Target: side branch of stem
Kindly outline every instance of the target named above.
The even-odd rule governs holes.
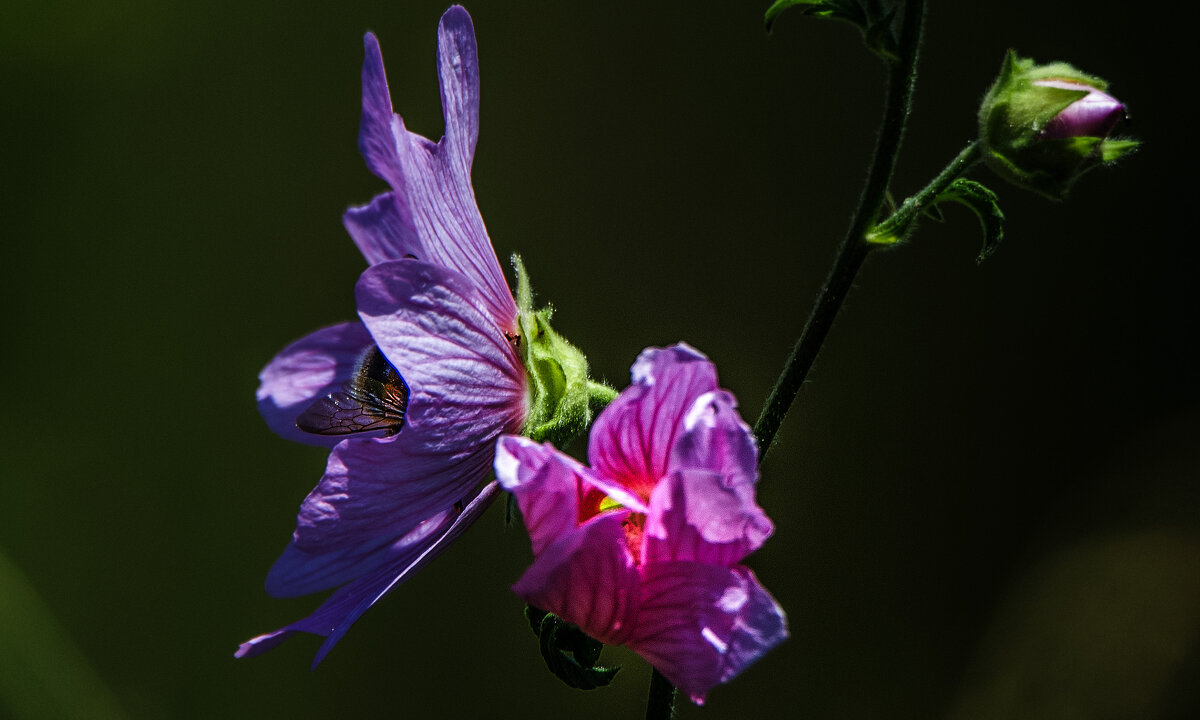
[[[894,213],[867,232],[866,239],[869,243],[877,245],[890,245],[904,240],[911,228],[913,222],[920,213],[929,208],[948,187],[981,159],[981,144],[977,140],[972,142],[965,148],[943,169],[939,175],[917,194],[907,198]]]

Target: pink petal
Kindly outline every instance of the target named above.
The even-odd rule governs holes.
[[[691,468],[712,470],[722,475],[727,486],[753,486],[758,477],[757,446],[751,429],[738,415],[736,399],[727,391],[713,391],[699,396],[684,417],[683,430],[672,449],[668,470]]]
[[[546,546],[561,536],[575,529],[579,518],[579,497],[581,489],[577,471],[578,463],[561,455],[550,445],[541,445],[521,436],[505,435],[498,440],[494,465],[497,479],[503,488],[514,494],[520,508],[523,522],[531,540],[534,556],[539,555]]]
[[[296,417],[317,399],[339,389],[352,377],[359,358],[363,351],[375,343],[361,322],[351,322],[321,329],[286,347],[259,373],[260,385],[257,392],[259,410],[271,429],[285,438],[308,444],[331,447],[343,438],[317,435],[299,430],[296,426]]]
[[[495,463],[496,477],[503,487],[514,494],[520,508],[525,527],[531,539],[534,556],[538,555],[557,538],[573,530],[583,519],[580,514],[590,489],[598,490],[601,497],[607,496],[629,509],[645,513],[648,509],[641,500],[618,486],[614,486],[597,477],[577,461],[555,449],[551,444],[538,444],[524,436],[501,436],[497,444]]]
[[[641,602],[636,631],[627,644],[644,657],[669,680],[699,705],[712,687],[731,679],[777,644],[787,637],[786,621],[782,610],[749,569],[739,566],[730,569],[701,563],[674,562],[647,566],[643,572]]]
[[[727,486],[723,475],[707,470],[682,470],[670,475],[659,484],[653,492],[644,530],[643,564],[671,561],[692,561],[728,567],[732,566],[761,545],[773,533],[773,524],[754,501],[752,489],[749,495]]]
[[[627,545],[622,523],[629,516],[629,511],[614,511],[594,518],[582,526],[563,535],[543,551],[513,587],[514,592],[531,605],[552,612],[567,621],[576,624],[588,635],[604,643],[621,644],[630,636],[638,611],[638,574]]]
[[[673,447],[679,434],[683,431],[683,419],[699,395],[717,389],[716,371],[711,362],[697,351],[683,343],[667,348],[651,348],[644,351],[632,367],[633,384],[624,390],[599,416],[591,431],[589,443],[589,461],[596,474],[616,481],[647,499],[658,480],[666,474]]]

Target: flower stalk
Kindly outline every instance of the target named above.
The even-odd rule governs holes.
[[[767,455],[781,425],[813,363],[860,268],[870,251],[880,246],[867,240],[884,204],[910,111],[923,25],[925,0],[909,0],[905,5],[899,42],[899,61],[889,66],[888,90],[884,114],[866,182],[835,262],[812,312],[754,426],[754,433],[760,448],[759,462]]]

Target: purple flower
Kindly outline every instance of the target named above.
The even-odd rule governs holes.
[[[714,365],[694,349],[683,345],[644,351],[632,368],[633,383],[598,417],[589,437],[589,468],[552,448],[518,436],[503,436],[498,443],[495,464],[498,481],[515,495],[531,538],[535,559],[513,590],[532,605],[554,613],[603,643],[629,645],[699,704],[714,685],[729,680],[787,636],[784,613],[747,567],[737,564],[771,534],[774,526],[756,503],[757,449],[749,427],[738,417],[734,396],[718,388]]]
[[[446,134],[437,144],[406,130],[401,117],[393,113],[377,39],[366,34],[360,148],[369,168],[393,188],[365,206],[347,211],[343,222],[370,265],[356,285],[359,321],[322,329],[284,349],[261,373],[257,400],[270,427],[289,439],[332,447],[324,475],[301,507],[292,541],[271,569],[265,587],[277,597],[297,596],[341,586],[311,616],[240,645],[237,657],[259,654],[298,630],[327,637],[314,660],[314,667],[364,611],[442,550],[499,494],[495,482],[479,488],[490,474],[496,437],[521,430],[528,416],[526,373],[512,341],[518,331],[518,312],[475,203],[470,174],[478,129],[479,84],[476,42],[469,14],[455,5],[442,16],[438,33],[438,65]]]
[[[1048,122],[1041,132],[1041,136],[1048,139],[1075,137],[1088,137],[1107,138],[1119,122],[1126,118],[1126,107],[1114,97],[1091,85],[1068,79],[1035,80],[1032,85],[1087,93],[1064,109]]]

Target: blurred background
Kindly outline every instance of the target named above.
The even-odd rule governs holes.
[[[624,668],[612,686],[589,694],[568,689],[546,671],[510,586],[529,562],[528,540],[494,507],[455,547],[363,617],[316,673],[308,669],[319,639],[301,636],[260,658],[234,661],[237,643],[308,614],[322,598],[270,599],[261,588],[266,571],[291,535],[297,505],[322,473],[325,453],[272,436],[254,408],[258,370],[291,339],[354,315],[353,284],[365,265],[339,223],[342,211],[384,189],[356,153],[362,32],[379,34],[395,103],[410,129],[437,138],[442,130],[434,57],[441,2],[211,2],[16,0],[0,23],[0,183],[4,326],[0,368],[0,717],[641,717],[649,669],[637,656],[610,647],[603,658]],[[809,718],[1194,718],[1200,715],[1200,401],[1197,383],[1194,210],[1197,158],[1192,119],[1178,100],[1194,67],[1184,23],[1111,1],[1039,3],[1033,13],[1006,3],[931,3],[914,113],[892,189],[898,198],[918,190],[974,135],[975,107],[1010,46],[1041,61],[1064,59],[1110,80],[1145,147],[1116,169],[1093,171],[1061,205],[991,181],[1009,218],[1004,245],[980,267],[978,223],[965,209],[949,208],[945,225],[927,221],[910,245],[870,258],[765,466],[758,496],[778,531],[748,562],[788,612],[792,638],[682,718],[804,717]],[[686,340],[711,356],[752,423],[815,298],[857,197],[882,105],[884,73],[851,26],[784,14],[771,37],[762,32],[762,2],[521,3],[471,2],[481,52],[482,106],[474,188],[499,257],[522,252],[540,300],[557,305],[556,328],[589,355],[595,374],[620,387],[641,348]]]

